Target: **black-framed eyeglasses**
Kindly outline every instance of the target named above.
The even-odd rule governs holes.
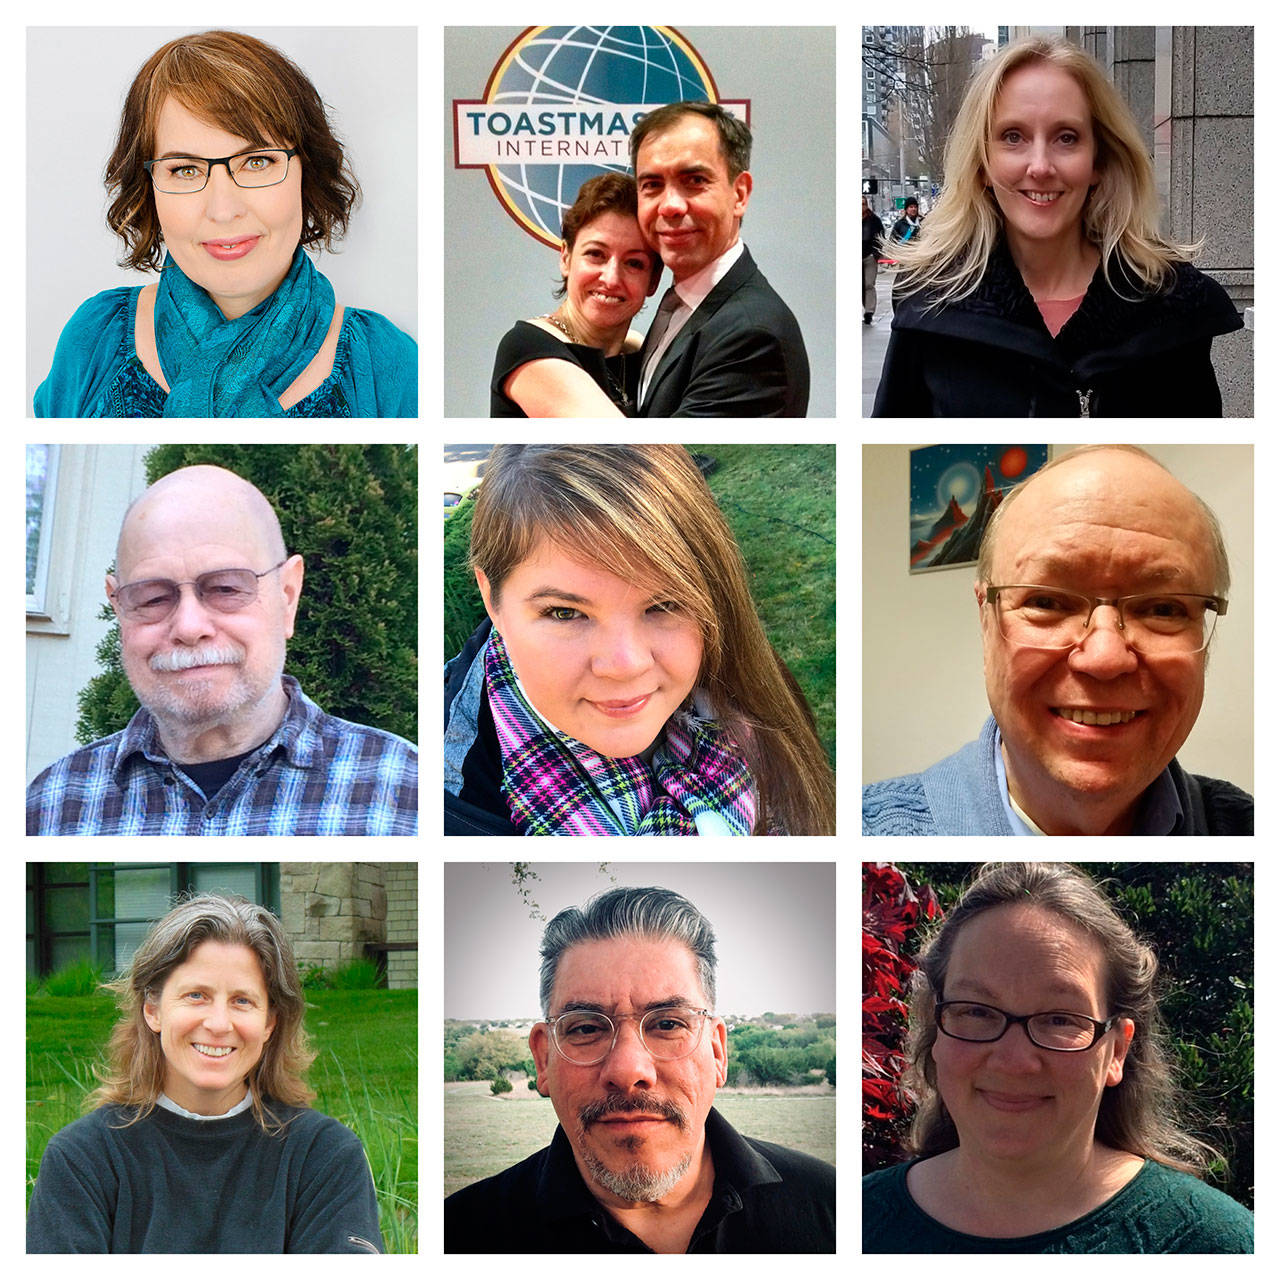
[[[666,1006],[648,1010],[641,1014],[608,1014],[594,1010],[571,1010],[548,1022],[554,1047],[567,1060],[577,1065],[594,1065],[605,1060],[614,1049],[621,1024],[627,1020],[637,1021],[640,1040],[645,1049],[655,1060],[670,1061],[686,1057],[698,1047],[706,1020],[712,1016],[711,1011],[680,1006]]]
[[[1118,1014],[1102,1021],[1080,1013],[1054,1010],[1026,1015],[1014,1015],[989,1005],[973,1001],[954,1000],[938,1002],[934,1008],[939,1031],[952,1038],[973,1043],[987,1043],[999,1040],[1012,1024],[1021,1024],[1033,1045],[1057,1052],[1081,1052],[1092,1048],[1113,1025]]]
[[[143,165],[157,191],[168,194],[196,193],[204,189],[214,166],[224,165],[233,181],[242,188],[261,188],[279,184],[287,177],[290,159],[298,154],[299,148],[261,148],[219,158],[184,156],[170,156],[144,161]]]
[[[1042,584],[1015,584],[999,586],[986,584],[985,601],[994,608],[1001,633],[1007,640],[1023,647],[1050,650],[1069,650],[1083,643],[1098,605],[1115,608],[1119,614],[1118,629],[1129,646],[1140,653],[1162,655],[1199,653],[1209,645],[1218,618],[1226,614],[1228,601],[1220,596],[1175,592],[1146,593],[1110,598],[1094,597]]]
[[[198,600],[205,606],[222,613],[233,613],[245,608],[257,599],[260,579],[279,569],[288,557],[260,574],[246,568],[221,569],[204,573],[196,579],[179,582],[165,579],[144,580],[116,587],[113,599],[122,616],[131,621],[148,623],[162,621],[170,616],[178,606],[182,586],[192,586]]]

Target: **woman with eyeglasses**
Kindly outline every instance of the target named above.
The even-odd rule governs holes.
[[[1222,417],[1222,400],[1210,355],[1212,341],[1245,325],[1223,287],[1190,264],[1198,245],[1177,244],[1162,232],[1155,171],[1143,135],[1127,104],[1093,57],[1063,38],[1034,37],[1011,44],[980,68],[967,89],[946,144],[943,188],[916,238],[894,248],[899,267],[893,326],[873,410],[876,417]]]
[[[86,1097],[87,1113],[52,1136],[43,1154],[27,1217],[28,1253],[145,1254],[375,1254],[383,1252],[377,1199],[368,1160],[359,1137],[339,1121],[308,1106],[315,1096],[303,1077],[313,1058],[302,1021],[306,1007],[291,942],[268,909],[240,898],[209,893],[183,899],[150,928],[124,974],[110,985],[121,1007],[97,1088]]]
[[[115,149],[107,164],[108,224],[125,245],[124,267],[161,273],[157,284],[109,289],[85,301],[61,332],[51,371],[34,396],[37,417],[412,417],[417,411],[417,343],[383,316],[345,305],[305,251],[332,248],[345,232],[360,191],[316,89],[299,67],[273,47],[240,32],[212,31],[170,41],[147,60],[127,93]]]
[[[695,461],[682,445],[498,445],[491,455],[476,502],[471,533],[471,562],[488,617],[445,669],[445,833],[461,835],[722,836],[834,834],[834,777],[803,694],[765,635],[751,595],[740,551]]]
[[[1199,1180],[1215,1152],[1181,1126],[1157,995],[1158,960],[1083,872],[1062,863],[992,863],[985,866],[945,919],[919,959],[912,992],[908,1085],[918,1103],[909,1141],[914,1159],[863,1178],[864,1251],[871,1253],[1245,1253],[1253,1251],[1253,1215],[1236,1201]]]

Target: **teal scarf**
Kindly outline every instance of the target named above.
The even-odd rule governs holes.
[[[237,319],[228,321],[207,293],[188,279],[171,256],[166,259],[155,302],[154,325],[159,360],[170,388],[163,416],[182,417],[277,417],[285,415],[278,398],[304,370],[322,346],[332,320],[335,298],[333,287],[298,246],[289,271],[274,294]]]

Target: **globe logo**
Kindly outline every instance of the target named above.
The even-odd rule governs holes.
[[[720,101],[712,75],[695,49],[674,28],[638,26],[546,26],[529,28],[512,43],[497,62],[480,102],[455,100],[455,166],[485,168],[492,188],[510,215],[527,232],[551,248],[559,248],[562,217],[584,182],[603,171],[630,172],[628,138],[635,121],[654,107],[681,100]],[[747,119],[749,103],[723,103],[726,108]]]

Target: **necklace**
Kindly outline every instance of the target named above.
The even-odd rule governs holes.
[[[605,356],[601,348],[593,348],[602,352],[605,375],[612,390],[609,398],[620,408],[624,410],[631,407],[633,402],[626,389],[626,368],[627,354],[624,350],[618,354],[619,364],[622,379],[619,383],[608,363],[610,357]],[[541,317],[563,332],[572,344],[591,347],[593,345],[580,339],[558,310]]]

